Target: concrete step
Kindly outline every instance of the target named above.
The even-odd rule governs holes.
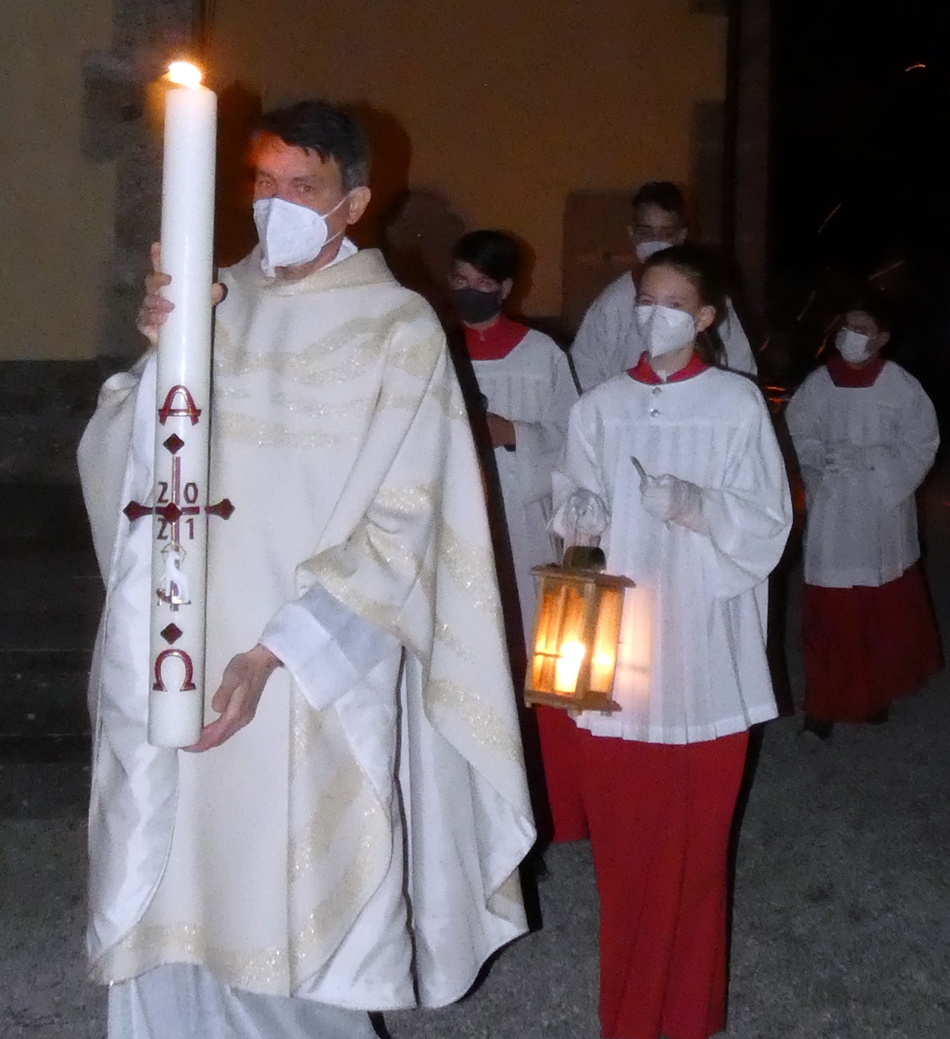
[[[88,739],[89,727],[85,698],[89,667],[103,594],[79,486],[65,483],[0,483],[0,740]]]
[[[57,652],[0,651],[0,739],[37,739],[49,737],[87,737],[90,731],[86,697],[91,651],[66,650]]]

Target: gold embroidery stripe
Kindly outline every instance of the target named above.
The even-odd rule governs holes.
[[[216,428],[222,438],[269,448],[292,448],[312,450],[325,450],[345,442],[347,438],[339,432],[335,433],[317,430],[294,430],[280,424],[252,418],[249,416],[225,412],[220,408],[215,416]]]
[[[346,814],[359,798],[365,783],[362,771],[353,763],[345,761],[331,775],[321,776],[321,782],[327,784],[313,808],[310,821],[303,829],[291,837],[289,853],[289,868],[291,878],[295,880],[314,869],[317,862],[328,854]]]
[[[479,697],[463,689],[455,683],[445,680],[431,680],[426,689],[426,703],[433,708],[442,708],[459,717],[475,736],[476,741],[485,749],[495,751],[508,761],[521,762],[520,746],[501,717]]]
[[[454,629],[443,621],[439,621],[436,626],[435,638],[450,650],[458,657],[470,664],[474,661],[469,644],[460,639]]]
[[[391,852],[385,848],[386,827],[383,822],[381,807],[375,802],[366,812],[366,826],[354,856],[343,872],[331,895],[321,901],[306,917],[303,923],[291,936],[290,949],[295,972],[301,969],[302,962],[316,950],[323,954],[327,951],[322,948],[328,937],[332,936],[357,903],[362,903],[367,894],[367,887],[381,863],[387,861]],[[293,985],[300,981],[295,975]],[[304,970],[304,977],[310,971]]]
[[[443,521],[439,530],[441,545],[440,559],[444,560],[450,576],[466,591],[468,604],[476,610],[490,609],[495,614],[499,610],[497,593],[494,581],[494,563],[488,553],[471,547],[460,538],[448,523]]]
[[[93,972],[95,980],[110,982],[133,977],[161,963],[184,962],[205,964],[225,983],[241,988],[278,993],[289,993],[289,971],[286,951],[275,947],[252,949],[241,951],[227,949],[210,944],[203,929],[195,925],[182,923],[163,926],[137,925],[120,942],[105,953],[95,965]]]

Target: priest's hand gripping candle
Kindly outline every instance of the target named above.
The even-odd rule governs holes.
[[[170,66],[165,100],[161,243],[162,270],[172,277],[163,292],[175,305],[160,330],[157,363],[157,409],[153,511],[151,634],[152,686],[149,697],[148,740],[155,746],[184,747],[197,742],[204,722],[205,619],[211,370],[214,188],[216,125],[216,95],[201,85],[201,72],[193,66],[177,61]]]

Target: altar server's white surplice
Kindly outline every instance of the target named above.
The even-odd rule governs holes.
[[[303,996],[341,1007],[373,1009],[445,1004],[465,994],[489,954],[526,930],[517,867],[534,838],[481,485],[466,414],[438,324],[425,302],[397,284],[376,251],[360,252],[294,283],[263,277],[258,251],[221,275],[229,294],[217,313],[210,500],[229,498],[236,508],[229,521],[212,519],[210,528],[207,671],[210,695],[230,658],[258,643],[286,647],[286,666],[270,677],[254,721],[219,748],[197,755],[150,747],[146,741],[150,532],[147,520],[131,525],[120,511],[130,499],[149,500],[155,369],[148,360],[106,383],[79,452],[83,484],[108,593],[89,687],[96,743],[90,823],[91,882],[88,945],[94,979],[111,983],[140,976],[162,964],[197,964],[220,984],[268,996]]]
[[[837,387],[825,365],[808,376],[789,404],[785,417],[795,446],[807,492],[808,520],[805,536],[805,581],[823,587],[881,586],[898,578],[920,557],[915,492],[932,465],[940,439],[934,407],[916,379],[895,363],[886,362],[872,385]]]
[[[749,379],[701,364],[699,375],[650,385],[623,374],[586,393],[572,409],[564,454],[554,473],[555,523],[563,530],[563,507],[573,492],[583,487],[603,497],[611,511],[610,524],[604,539],[608,573],[629,576],[637,586],[626,591],[618,665],[613,694],[623,709],[613,714],[584,712],[577,721],[596,735],[663,743],[695,743],[739,732],[777,715],[766,656],[767,578],[781,556],[791,523],[791,506],[784,465],[762,396]],[[670,474],[701,489],[703,533],[656,518],[644,509],[633,456],[651,476]]]
[[[503,358],[472,361],[479,388],[487,399],[486,410],[511,421],[515,427],[516,445],[513,451],[498,446],[494,451],[515,573],[526,643],[530,640],[536,593],[533,565],[560,563],[560,546],[548,529],[551,517],[551,471],[562,444],[570,408],[578,398],[565,355],[551,338],[536,330],[528,329],[523,339]]]
[[[571,355],[582,390],[586,391],[634,366],[646,347],[635,324],[636,286],[629,271],[609,284],[588,308],[571,348]],[[757,367],[749,342],[731,302],[727,300],[723,319],[717,327],[725,351],[724,366],[733,371],[755,376]]]

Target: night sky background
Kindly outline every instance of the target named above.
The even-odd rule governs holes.
[[[773,0],[772,188],[770,241],[772,327],[783,329],[794,340],[792,376],[811,364],[827,321],[853,284],[871,279],[896,305],[900,321],[891,355],[921,379],[939,407],[945,431],[950,434],[950,316],[950,72],[949,19],[946,0]]]

